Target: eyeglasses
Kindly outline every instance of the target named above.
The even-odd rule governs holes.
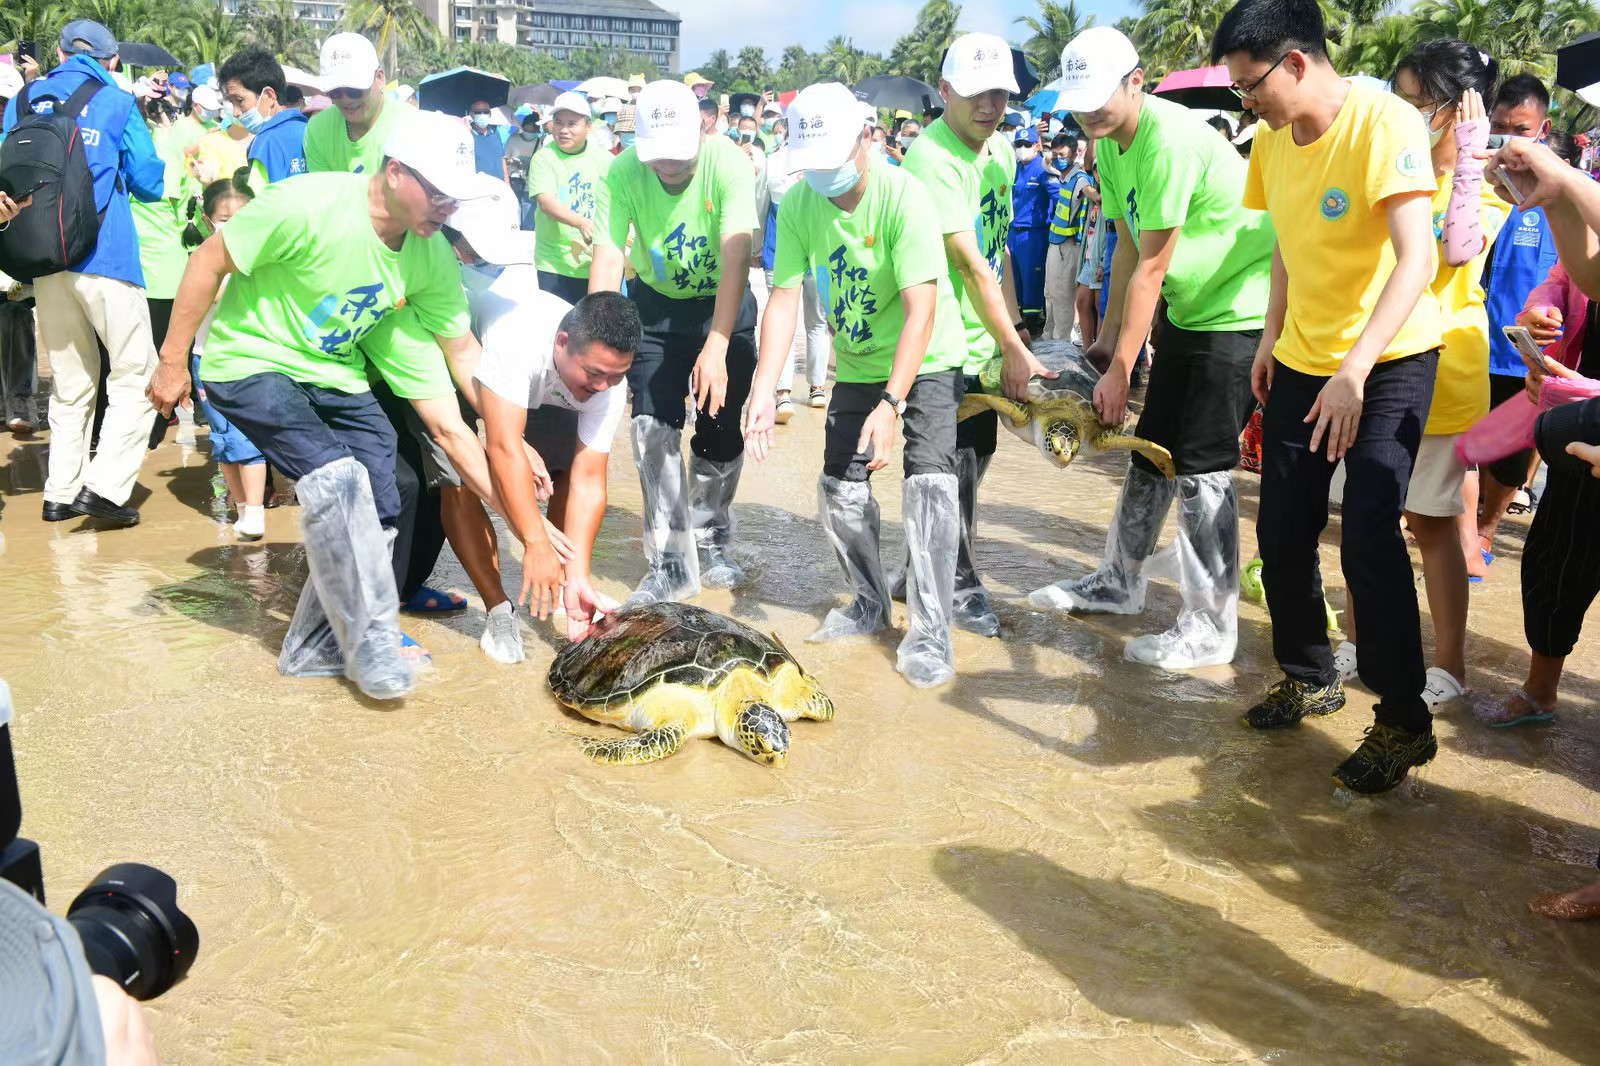
[[[420,186],[429,200],[430,205],[436,208],[449,208],[453,210],[458,204],[458,200],[443,193],[425,179],[413,168],[404,164],[400,165]]]
[[[1289,56],[1290,52],[1284,52],[1267,70],[1262,76],[1247,86],[1240,86],[1236,83],[1229,85],[1230,90],[1241,100],[1254,97],[1257,89],[1276,68]]]

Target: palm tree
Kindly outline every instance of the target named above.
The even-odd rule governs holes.
[[[194,5],[188,12],[189,21],[183,32],[183,53],[190,62],[218,65],[239,49],[243,37],[241,24],[225,9],[223,0],[212,0],[204,6]]]
[[[251,0],[240,12],[240,17],[246,24],[246,39],[266,49],[282,63],[306,68],[316,61],[318,46],[310,26],[299,18],[296,0]]]
[[[63,7],[52,0],[8,0],[0,6],[0,39],[23,41],[50,42],[58,39],[61,26],[67,21],[67,14]],[[48,59],[43,54],[39,58],[42,67],[48,67],[53,62],[54,52],[50,50]]]
[[[956,25],[962,9],[950,0],[929,0],[919,11],[912,31],[897,40],[887,60],[887,68],[890,73],[908,76],[934,85],[938,83],[944,54],[956,35]]]
[[[1140,21],[1140,36],[1151,43],[1139,53],[1149,81],[1157,80],[1158,76],[1172,71],[1208,65],[1210,46],[1218,24],[1231,5],[1227,0],[1144,0],[1144,14]]]
[[[819,66],[822,73],[848,85],[853,85],[877,73],[883,64],[879,56],[855,48],[853,41],[840,35],[830,39],[819,59]]]
[[[817,58],[810,54],[802,45],[791,45],[783,50],[780,64],[773,78],[782,89],[800,89],[817,82],[821,76]]]
[[[386,57],[386,70],[399,65],[398,50],[402,44],[416,45],[438,36],[438,29],[419,7],[416,0],[355,0],[346,10],[344,22],[347,28],[375,35],[378,51]]]
[[[1370,25],[1355,28],[1345,42],[1331,47],[1330,56],[1336,68],[1345,75],[1365,74],[1385,79],[1389,78],[1402,58],[1415,47],[1420,26],[1416,21],[1403,16],[1395,15],[1384,17]]]
[[[751,91],[760,92],[771,79],[771,70],[763,48],[757,45],[743,47],[739,52],[734,71],[734,83],[743,83]]]
[[[1095,16],[1084,17],[1079,10],[1075,0],[1069,0],[1064,4],[1049,0],[1039,0],[1039,16],[1019,16],[1013,21],[1024,25],[1032,34],[1024,43],[1023,49],[1042,81],[1049,82],[1061,75],[1060,57],[1067,44],[1084,30],[1095,24]]]

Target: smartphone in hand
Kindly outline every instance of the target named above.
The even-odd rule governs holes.
[[[1545,356],[1526,327],[1515,325],[1502,326],[1503,333],[1516,349],[1529,371],[1537,377],[1544,377],[1548,372]]]

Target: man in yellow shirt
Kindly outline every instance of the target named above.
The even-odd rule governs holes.
[[[1399,520],[1430,405],[1443,329],[1438,304],[1428,288],[1435,266],[1431,203],[1435,187],[1427,129],[1416,109],[1390,94],[1344,82],[1327,59],[1324,19],[1315,0],[1240,0],[1220,22],[1212,47],[1214,60],[1227,63],[1236,91],[1265,127],[1254,140],[1244,199],[1245,207],[1269,211],[1278,236],[1265,329],[1252,372],[1253,390],[1265,405],[1258,537],[1276,657],[1286,676],[1244,718],[1259,729],[1293,727],[1305,716],[1334,714],[1346,702],[1326,631],[1317,542],[1328,521],[1328,490],[1336,462],[1344,460],[1347,482],[1342,520],[1342,564],[1364,639],[1359,676],[1379,697],[1375,723],[1356,752],[1333,772],[1336,782],[1360,794],[1387,791],[1438,751],[1423,694],[1425,681],[1419,615],[1411,567]]]

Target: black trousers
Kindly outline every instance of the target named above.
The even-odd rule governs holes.
[[[1540,655],[1563,659],[1572,652],[1580,635],[1584,616],[1600,591],[1600,482],[1586,468],[1571,471],[1552,464],[1548,469],[1546,485],[1525,544],[1521,573],[1525,635],[1531,649]]]
[[[636,304],[643,328],[643,338],[627,377],[634,416],[648,415],[681,431],[687,423],[686,404],[692,372],[710,330],[715,298],[676,299],[663,296],[641,281],[629,285],[629,296]],[[738,310],[726,357],[728,381],[724,405],[714,419],[702,409],[697,410],[690,446],[694,454],[715,462],[728,462],[743,454],[744,443],[740,425],[742,410],[750,392],[756,361],[755,345],[756,301],[747,286]]]
[[[1378,722],[1413,731],[1431,729],[1431,717],[1421,697],[1426,680],[1418,607],[1411,563],[1399,522],[1431,400],[1438,359],[1435,351],[1376,365],[1368,377],[1356,441],[1345,457],[1346,483],[1342,513],[1341,566],[1352,595],[1361,640],[1360,679],[1381,698],[1375,712]],[[1328,685],[1338,678],[1327,634],[1318,544],[1328,519],[1328,495],[1334,467],[1321,448],[1314,454],[1308,445],[1315,425],[1303,421],[1328,378],[1300,373],[1278,362],[1264,414],[1258,544],[1277,660],[1288,677]]]
[[[1527,481],[1534,449],[1528,448],[1485,465],[1484,469],[1501,485],[1510,488],[1522,488]],[[1497,406],[1513,396],[1521,394],[1525,391],[1525,378],[1506,375],[1490,375],[1490,406]]]
[[[439,489],[427,489],[426,462],[421,441],[408,425],[409,402],[395,395],[384,381],[372,383],[373,394],[394,428],[397,441],[394,480],[401,501],[393,557],[394,576],[401,604],[408,602],[426,582],[433,571],[446,540],[442,518]]]
[[[954,474],[957,430],[956,412],[965,394],[961,370],[955,369],[916,377],[906,397],[906,409],[902,420],[904,477],[922,474]],[[874,455],[855,452],[865,420],[881,402],[887,382],[869,384],[837,382],[831,397],[827,415],[823,469],[826,475],[844,481],[865,482],[871,477],[867,467]]]
[[[555,295],[570,304],[575,305],[587,295],[589,280],[585,278],[575,278],[549,271],[539,270],[537,274],[540,290]]]
[[[1232,470],[1240,461],[1239,437],[1256,408],[1249,377],[1261,335],[1261,330],[1200,332],[1181,329],[1163,317],[1158,321],[1156,347],[1161,354],[1151,371],[1145,402],[1135,434],[1169,449],[1179,475],[1195,475]],[[1144,455],[1134,454],[1131,460],[1152,475],[1161,473]]]

